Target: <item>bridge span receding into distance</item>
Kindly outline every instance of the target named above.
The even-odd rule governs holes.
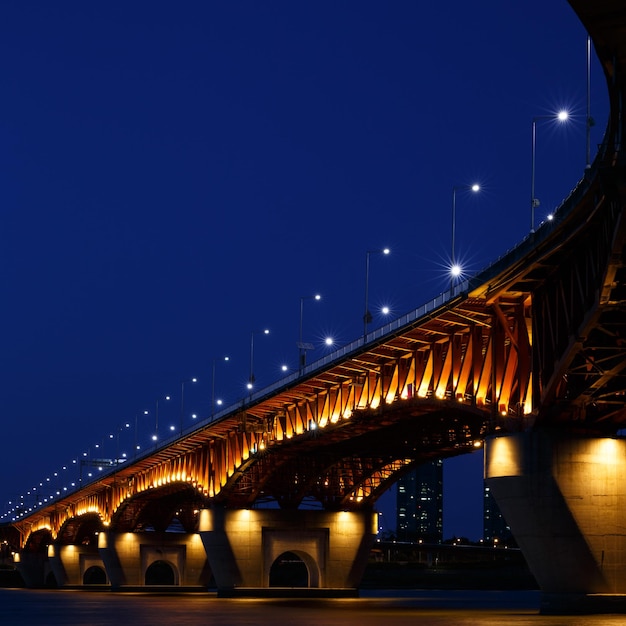
[[[626,11],[619,0],[569,1],[591,36],[606,75],[610,106],[608,128],[595,160],[554,216],[480,274],[456,285],[431,302],[272,385],[137,458],[120,463],[70,493],[18,515],[0,528],[0,537],[15,548],[17,565],[28,585],[141,587],[164,570],[172,587],[204,588],[213,583],[223,595],[271,587],[274,563],[287,552],[304,563],[307,589],[356,590],[377,530],[375,501],[398,477],[424,461],[466,453],[485,443],[486,478],[543,592],[546,610],[575,606],[598,608],[601,596],[626,597],[626,441],[615,436],[626,424],[626,159],[623,148],[626,92]]]

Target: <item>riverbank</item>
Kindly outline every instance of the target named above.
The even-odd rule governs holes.
[[[419,563],[370,562],[367,567],[360,588],[365,589],[405,589],[480,590],[536,590],[537,586],[535,579],[524,564],[480,563],[440,565],[436,567],[428,567]],[[0,587],[23,587],[24,583],[19,573],[13,568],[0,568]]]
[[[406,589],[479,590],[538,590],[536,581],[524,563],[495,563],[485,562],[462,564],[446,564],[428,567],[419,563],[368,563],[360,588],[365,589]]]

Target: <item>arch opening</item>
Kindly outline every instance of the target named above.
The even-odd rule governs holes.
[[[310,576],[307,564],[300,555],[294,552],[289,551],[281,554],[274,560],[270,569],[269,578],[269,587],[310,587]]]
[[[106,573],[103,567],[99,566],[91,566],[84,572],[83,577],[83,585],[107,585],[107,580]]]
[[[177,584],[177,574],[173,565],[167,561],[163,560],[156,560],[146,569],[145,576],[145,585],[168,585],[172,586]]]

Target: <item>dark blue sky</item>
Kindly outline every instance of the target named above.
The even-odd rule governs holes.
[[[375,327],[384,323],[379,308],[389,304],[395,317],[415,308],[447,288],[453,186],[480,182],[481,194],[457,193],[457,255],[474,273],[526,236],[530,222],[531,119],[567,107],[572,117],[564,126],[543,119],[537,126],[536,195],[543,202],[536,215],[543,220],[583,175],[586,152],[586,33],[565,0],[537,0],[428,3],[410,1],[222,2],[13,2],[0,3],[0,242],[2,294],[0,508],[68,463],[145,409],[154,414],[156,398],[171,393],[173,401],[160,403],[161,426],[179,423],[181,381],[195,375],[200,382],[185,386],[185,413],[210,414],[212,361],[229,354],[231,361],[216,366],[216,395],[231,403],[241,398],[250,371],[250,332],[268,327],[272,334],[255,338],[255,372],[259,388],[278,379],[282,363],[296,368],[300,298],[319,291],[324,299],[304,302],[304,339],[317,345],[309,360],[326,355],[322,340],[330,334],[339,346],[357,338],[362,330],[365,251],[390,246],[392,255],[371,257],[369,292]],[[480,536],[480,457],[447,462],[446,535]],[[607,110],[604,81],[594,57],[592,72],[593,147],[602,139]],[[154,417],[140,418],[140,440],[152,433]]]

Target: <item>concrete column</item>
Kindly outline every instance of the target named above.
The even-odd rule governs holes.
[[[84,577],[89,568],[94,567],[105,569],[103,562],[98,552],[97,547],[77,545],[63,545],[51,544],[48,548],[48,553],[49,565],[59,587],[67,587],[82,586],[84,583]]]
[[[486,482],[512,531],[542,591],[542,612],[571,613],[609,610],[616,611],[626,607],[626,440],[619,438],[583,438],[543,432],[529,432],[488,439],[485,448],[485,474]]]
[[[371,512],[284,511],[272,509],[242,510],[214,509],[201,511],[199,530],[220,595],[252,593],[269,588],[270,570],[275,560],[286,552],[293,552],[305,563],[309,575],[309,588],[332,590],[355,590],[361,580],[376,533],[376,514]]]

